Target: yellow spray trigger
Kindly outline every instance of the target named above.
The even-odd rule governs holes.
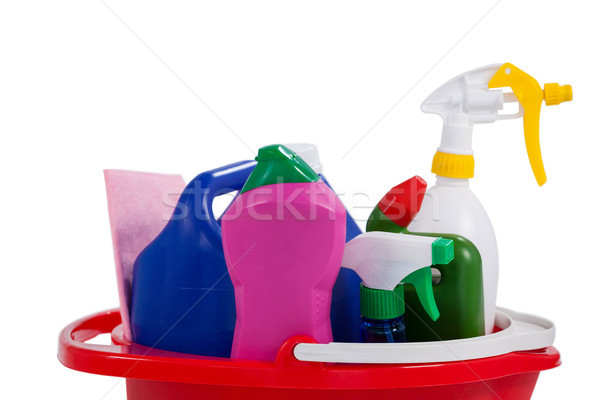
[[[542,158],[539,137],[539,124],[542,101],[546,99],[546,105],[553,105],[572,100],[572,90],[570,85],[547,84],[544,91],[539,84],[534,78],[510,63],[506,63],[501,66],[488,83],[488,88],[495,88],[510,87],[519,102],[523,108],[524,132],[526,147],[530,163],[537,182],[541,187],[547,180]]]

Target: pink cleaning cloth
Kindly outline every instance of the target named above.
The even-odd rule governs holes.
[[[133,267],[136,257],[162,230],[171,217],[180,195],[186,186],[182,176],[118,170],[104,170],[106,184],[109,214],[115,259],[120,310],[125,338],[131,341],[131,330],[129,314],[129,307],[132,283]]]

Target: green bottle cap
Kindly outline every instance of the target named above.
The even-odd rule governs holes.
[[[451,262],[454,258],[454,244],[453,240],[440,237],[432,243],[432,265],[441,264],[445,265]]]
[[[397,285],[395,289],[390,291],[377,289],[368,288],[361,283],[360,288],[360,310],[362,317],[376,320],[391,319],[399,317],[404,314],[405,310],[404,301],[404,291],[401,285]]]
[[[260,148],[257,157],[255,158],[258,163],[246,182],[240,193],[262,186],[279,183],[288,183],[317,182],[320,178],[318,174],[300,157],[286,146],[280,145],[271,145]]]

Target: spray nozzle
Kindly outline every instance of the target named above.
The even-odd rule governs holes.
[[[448,264],[454,258],[454,246],[452,240],[433,237],[407,235],[388,232],[366,232],[347,242],[341,266],[354,270],[362,279],[367,288],[391,291],[400,283],[413,285],[423,306],[433,320],[437,320],[439,315],[433,294],[431,265],[438,264]]]
[[[548,83],[544,85],[544,98],[546,106],[557,105],[563,102],[568,101],[572,101],[573,97],[572,89],[571,85],[560,85],[557,83]]]
[[[535,79],[510,63],[487,66],[467,72],[452,79],[433,92],[422,104],[422,111],[442,116],[444,123],[441,144],[434,158],[432,172],[438,175],[456,178],[472,178],[474,173],[474,160],[471,146],[473,125],[480,123],[491,123],[497,120],[523,117],[526,146],[531,166],[537,181],[540,186],[547,182],[542,159],[539,138],[539,120],[542,101],[545,100],[546,105],[553,105],[572,100],[572,89],[570,85],[546,84],[543,90]],[[504,103],[519,102],[519,112],[511,114],[500,114]],[[503,87],[511,88],[512,92],[503,94]]]

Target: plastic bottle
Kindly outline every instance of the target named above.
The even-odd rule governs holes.
[[[255,165],[254,161],[243,161],[200,174],[187,185],[179,199],[173,215],[163,230],[137,257],[134,264],[130,310],[133,340],[137,343],[150,347],[178,352],[220,357],[229,357],[233,338],[235,318],[235,308],[233,287],[226,268],[221,238],[221,229],[212,212],[212,203],[215,196],[231,191],[240,190]]]
[[[469,179],[474,176],[474,160],[471,146],[473,125],[479,123],[491,123],[499,119],[523,117],[526,146],[530,163],[538,184],[543,185],[546,179],[539,142],[539,119],[542,100],[546,99],[546,106],[573,99],[570,85],[562,87],[556,84],[547,84],[543,91],[535,79],[513,65],[508,63],[488,66],[467,72],[452,79],[433,92],[424,102],[421,107],[424,112],[441,115],[444,121],[441,143],[433,159],[432,172],[437,175],[436,185],[428,190],[420,212],[408,228],[414,232],[442,232],[462,235],[474,243],[481,254],[483,266],[485,316],[485,331],[490,334],[493,330],[498,279],[498,249],[492,224],[483,207],[469,187]],[[515,114],[498,114],[505,102],[519,101],[520,111]],[[514,93],[503,94],[502,87],[510,87]]]
[[[462,236],[451,234],[408,232],[407,227],[420,209],[427,185],[422,178],[416,176],[390,189],[373,210],[367,221],[367,232],[381,231],[442,238],[452,240],[454,245],[454,258],[450,263],[433,265],[439,274],[432,288],[441,317],[433,323],[428,316],[428,312],[421,304],[418,294],[412,286],[404,285],[403,298],[406,309],[404,320],[407,326],[406,333],[408,342],[417,342],[459,339],[484,335],[484,311],[482,266],[480,254],[474,244]]]
[[[231,357],[273,361],[282,343],[291,336],[297,334],[311,335],[317,342],[326,343],[332,341],[330,316],[331,292],[338,274],[343,254],[346,232],[346,210],[333,192],[305,162],[287,147],[279,144],[260,148],[257,159],[258,163],[238,196],[222,217],[223,246],[227,265],[235,290],[237,316]]]

